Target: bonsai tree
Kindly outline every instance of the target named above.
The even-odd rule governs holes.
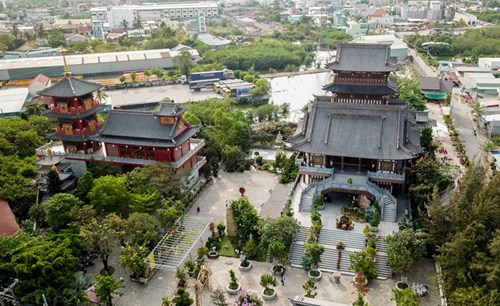
[[[350,268],[357,273],[361,272],[365,274],[368,279],[375,279],[377,276],[376,267],[375,262],[373,258],[369,256],[365,250],[357,252],[349,253],[350,263],[351,261]]]
[[[233,290],[237,290],[239,288],[239,284],[236,277],[235,272],[233,270],[229,270],[230,280],[229,285],[229,289]]]
[[[336,248],[338,252],[337,266],[337,270],[340,270],[340,266],[342,253],[342,250],[344,250],[346,246],[343,242],[339,242],[338,244],[337,242]]]
[[[307,280],[303,286],[303,288],[306,292],[305,297],[310,298],[315,298],[317,294],[316,291],[317,289],[316,284],[313,280],[309,279],[310,280]]]
[[[369,290],[366,286],[366,279],[367,281],[365,274],[361,272],[357,272],[355,276],[353,284],[357,294],[357,299],[351,304],[354,306],[369,306],[369,304],[364,301],[364,297]]]
[[[246,242],[243,248],[243,249],[248,256],[252,258],[256,256],[257,252],[257,247],[254,241],[252,240],[250,240]]]
[[[397,306],[419,306],[420,304],[420,300],[415,293],[411,288],[406,288],[402,290],[394,289],[391,290],[394,292],[394,296],[395,297],[391,298],[391,301],[395,301]]]
[[[207,247],[203,246],[199,248],[198,248],[197,252],[198,260],[202,261],[204,256],[206,256],[208,254],[209,250]]]
[[[189,275],[192,275],[193,274],[196,267],[196,263],[194,261],[190,260],[188,260],[187,262],[186,260],[185,267],[189,270],[187,271]]]
[[[219,306],[228,306],[230,305],[226,302],[226,298],[223,291],[219,289],[213,290],[210,296],[212,304],[212,305]]]
[[[378,226],[380,223],[380,213],[377,211],[376,210],[372,218],[373,219],[370,219],[369,223],[371,227],[378,227]]]
[[[311,275],[314,276],[319,276],[319,273],[314,274],[313,272],[316,271],[317,273],[319,263],[321,263],[321,255],[322,255],[324,251],[324,247],[321,245],[317,243],[306,243],[305,248],[311,263]]]
[[[193,304],[195,302],[194,301],[190,296],[189,292],[186,291],[185,288],[178,288],[172,301],[177,306],[189,306]]]
[[[217,226],[216,227],[220,238],[221,237],[225,234],[224,233],[226,228],[226,226],[225,226],[223,221],[220,221],[221,222],[217,223]]]
[[[264,292],[263,290],[264,295],[271,296],[274,294],[274,289],[269,287],[272,286],[274,287],[277,286],[277,281],[275,277],[270,274],[264,274],[263,276],[262,274],[260,281],[260,285],[264,287]]]
[[[186,272],[184,268],[177,268],[176,272],[176,276],[178,279],[178,287],[182,287],[186,286],[187,282],[187,277]]]

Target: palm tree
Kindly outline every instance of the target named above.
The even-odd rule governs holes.
[[[128,21],[125,19],[123,19],[121,23],[121,26],[126,30],[128,29],[129,25]]]
[[[34,30],[35,36],[37,38],[42,38],[44,34],[44,28],[43,23],[39,23],[35,26]]]
[[[102,101],[107,99],[108,97],[108,96],[107,92],[101,89],[98,89],[95,93],[95,99],[100,103],[102,103]]]
[[[141,29],[143,28],[141,20],[139,18],[135,20],[133,24],[133,28],[136,29]]]

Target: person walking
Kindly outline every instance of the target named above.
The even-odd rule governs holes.
[[[284,285],[284,280],[285,282],[284,274],[284,272],[281,277],[281,282],[283,287]]]

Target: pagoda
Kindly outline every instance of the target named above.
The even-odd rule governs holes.
[[[95,98],[94,93],[102,87],[102,85],[90,82],[73,77],[68,66],[64,50],[60,50],[63,56],[65,73],[64,78],[55,84],[38,92],[38,95],[50,98],[51,100],[49,110],[44,113],[46,117],[56,117],[58,124],[55,133],[48,135],[48,139],[61,141],[64,147],[65,153],[79,153],[88,154],[97,151],[100,147],[100,143],[91,141],[92,135],[96,134],[102,126],[102,122],[98,120],[97,113],[103,110],[105,106],[100,104]]]
[[[397,93],[396,84],[394,79],[388,78],[391,72],[397,70],[396,65],[396,59],[390,57],[390,45],[378,44],[341,44],[337,51],[336,60],[326,67],[333,70],[335,76],[333,83],[324,86],[323,89],[333,93],[332,102],[343,103],[366,104],[387,104],[391,95]]]
[[[317,96],[310,104],[308,110],[294,135],[287,140],[298,153],[296,162],[300,167],[299,172],[304,183],[310,184],[304,194],[301,209],[311,209],[313,201],[320,193],[337,192],[362,194],[381,203],[383,221],[396,221],[397,200],[394,196],[403,190],[405,179],[404,169],[419,155],[423,153],[420,143],[420,128],[432,124],[426,113],[409,109],[406,101],[396,98],[397,89],[389,74],[396,70],[395,61],[390,58],[390,45],[353,43],[341,45],[337,51],[337,60],[327,66],[334,71],[334,82],[323,87],[326,91],[330,91],[333,95]]]

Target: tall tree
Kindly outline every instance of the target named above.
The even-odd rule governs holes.
[[[159,238],[159,223],[154,216],[145,213],[132,213],[127,220],[127,229],[133,244],[139,245],[143,245],[147,246],[151,248],[158,242]]]
[[[183,50],[179,55],[175,56],[173,60],[174,66],[178,68],[180,71],[182,75],[184,75],[189,76],[190,74],[191,68],[194,66],[192,60],[192,56],[190,52],[185,50]]]
[[[72,219],[70,213],[73,209],[77,209],[83,204],[80,200],[71,194],[59,193],[52,197],[45,203],[43,205],[46,216],[46,220],[53,230],[58,231],[63,228],[68,226]]]
[[[47,184],[47,191],[49,195],[54,195],[57,193],[61,192],[62,182],[60,179],[59,174],[55,165],[47,174],[46,178]]]
[[[89,192],[91,191],[94,185],[94,181],[92,177],[92,173],[88,171],[86,171],[82,177],[78,180],[78,182],[77,186],[73,192],[73,194],[83,202],[85,203],[89,203],[91,201],[88,197]]]
[[[408,101],[409,108],[419,111],[424,111],[426,108],[426,101],[419,88],[419,81],[408,77],[398,78],[397,83],[399,94],[399,98],[403,99],[407,99]]]
[[[94,180],[94,185],[88,195],[91,203],[98,212],[115,212],[122,215],[126,214],[129,202],[130,202],[130,196],[125,185],[125,177],[104,176]]]

